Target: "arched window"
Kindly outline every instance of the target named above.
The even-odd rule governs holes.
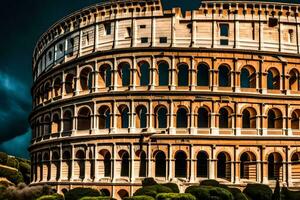
[[[169,84],[169,66],[167,62],[160,62],[158,66],[159,80],[159,86],[168,86]]]
[[[256,113],[255,109],[251,108],[247,108],[243,110],[242,117],[242,123],[243,123],[242,127],[245,128],[256,128]]]
[[[111,156],[110,152],[107,151],[104,157],[104,176],[106,177],[110,177],[111,175]]]
[[[62,79],[58,78],[54,81],[54,96],[57,97],[61,95],[61,80]]]
[[[297,182],[297,181],[300,177],[299,177],[300,161],[300,152],[296,152],[292,155],[291,160],[291,165],[292,169],[291,167],[292,180],[296,182]]]
[[[209,128],[209,123],[210,119],[208,110],[205,108],[200,108],[198,111],[198,128]]]
[[[280,88],[280,76],[279,72],[276,68],[272,68],[268,70],[267,81],[267,88],[270,89],[274,89],[279,90]]]
[[[208,156],[206,152],[202,151],[200,151],[197,155],[197,177],[208,177]]]
[[[293,91],[299,91],[299,74],[298,70],[294,69],[290,71],[289,76],[290,74],[289,81],[289,89]]]
[[[180,64],[178,67],[178,86],[188,86],[189,82],[189,68],[187,64]]]
[[[56,133],[60,132],[60,118],[58,114],[56,114],[53,116],[51,130],[52,133]]]
[[[44,89],[44,100],[49,100],[51,96],[51,89],[50,84],[51,83],[47,82]]]
[[[240,160],[240,166],[241,178],[244,179],[250,179],[255,180],[256,178],[256,156],[251,152],[245,152],[241,155]],[[255,175],[254,173],[255,171]]]
[[[244,88],[255,88],[256,86],[256,73],[254,68],[250,66],[245,66],[247,67],[243,67],[241,71],[241,87]]]
[[[91,127],[91,114],[90,110],[86,107],[84,107],[80,109],[78,113],[78,125],[77,129],[80,130],[89,130]]]
[[[54,169],[53,170],[54,175],[53,173],[53,175],[51,174],[52,177],[56,179],[54,180],[59,180],[60,176],[60,158],[58,153],[57,152],[53,152],[52,157],[52,165]]]
[[[121,128],[128,128],[129,126],[129,110],[127,106],[122,106],[118,109],[120,110],[121,118]]]
[[[146,168],[147,164],[146,159],[146,154],[143,150],[140,154],[140,166],[139,173],[139,177],[146,177]]]
[[[230,179],[231,175],[231,168],[230,157],[227,153],[223,152],[222,152],[218,154],[217,159],[217,177],[220,178],[226,179]]]
[[[147,126],[147,108],[144,106],[138,106],[136,110],[137,116],[137,128],[146,128]]]
[[[280,174],[282,173],[282,158],[280,154],[276,152],[272,153],[268,156],[268,179],[271,180],[280,180],[281,178]]]
[[[185,108],[179,108],[177,112],[177,119],[176,117],[177,121],[176,119],[177,128],[187,128],[188,124],[188,120],[187,111]]]
[[[110,108],[107,106],[102,106],[101,108],[100,106],[99,113],[99,129],[109,129],[110,127]]]
[[[187,156],[184,151],[180,151],[175,154],[175,177],[183,177],[183,178],[187,177]]]
[[[166,157],[164,153],[165,152],[159,151],[158,151],[155,156],[155,177],[165,177],[166,175]]]
[[[280,129],[282,128],[282,114],[280,110],[275,108],[274,109],[270,109],[268,112],[268,128],[273,129],[271,128]]]
[[[111,85],[111,66],[107,64],[105,64],[101,66],[100,69],[100,88],[101,86],[110,87]]]
[[[124,198],[129,197],[129,195],[127,191],[123,189],[122,188],[119,192],[118,190],[118,194],[120,198],[118,199],[126,199]]]
[[[66,76],[65,85],[65,90],[66,94],[74,93],[73,92],[73,84],[74,76],[73,74],[69,74]]]
[[[149,79],[150,81],[150,67],[148,63],[146,62],[142,62],[139,64],[140,70],[140,85],[143,86],[148,86],[150,82]]]
[[[112,196],[111,195],[109,190],[107,189],[101,189],[100,192],[101,196],[108,197]]]
[[[50,158],[48,153],[45,153],[43,159],[43,171],[42,169],[43,173],[43,177],[47,180],[50,180],[50,174],[51,176],[50,169]]]
[[[221,108],[219,112],[219,128],[231,128],[231,111],[229,114],[228,109],[224,108]]]
[[[62,163],[62,175],[60,176],[65,177],[67,177],[68,181],[71,177],[72,169],[71,162],[72,164],[70,152],[68,151],[64,151],[63,153],[62,160],[63,158]]]
[[[222,64],[219,68],[219,86],[224,87],[230,87],[231,85],[231,75],[230,70],[227,66],[223,65]]]
[[[198,66],[197,77],[197,86],[209,86],[209,67],[205,64],[201,64]]]
[[[48,135],[51,134],[51,125],[50,118],[51,117],[47,116],[44,121],[44,135]]]
[[[127,151],[125,151],[121,153],[121,177],[128,177],[129,175],[129,155]]]
[[[131,76],[130,69],[130,65],[127,63],[121,63],[119,66],[120,71],[122,80],[122,86],[125,87],[129,86],[130,84],[130,74]]]
[[[83,91],[90,90],[92,87],[92,72],[91,74],[92,70],[90,68],[86,68],[82,70],[80,74],[80,82],[81,90]]]
[[[63,130],[66,131],[71,131],[73,128],[73,120],[71,111],[65,111],[64,115],[63,116]]]
[[[85,177],[85,155],[84,151],[80,150],[78,150],[76,154],[77,165],[79,173],[79,177],[80,179],[84,179]]]
[[[299,130],[300,128],[299,124],[300,122],[299,120],[300,116],[300,110],[298,109],[294,111],[293,111],[292,115],[291,124],[292,127],[290,128],[297,130]]]
[[[156,128],[167,128],[167,109],[164,107],[159,107],[157,110],[156,114],[157,116],[156,124]]]

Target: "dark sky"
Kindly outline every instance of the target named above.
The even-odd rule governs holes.
[[[5,151],[13,155],[28,157],[27,149],[30,142],[31,134],[28,123],[28,117],[31,110],[31,99],[30,90],[32,82],[31,67],[32,53],[36,42],[41,34],[45,31],[55,22],[64,16],[83,7],[100,2],[100,0],[2,0],[0,8],[0,41],[0,92],[1,96],[0,101],[0,151]],[[164,8],[170,8],[175,6],[179,6],[186,10],[191,10],[199,7],[200,0],[163,0]]]

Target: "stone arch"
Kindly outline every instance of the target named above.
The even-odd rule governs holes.
[[[197,69],[197,86],[209,86],[210,82],[209,74],[210,75],[209,69],[210,69],[208,64],[201,62],[203,63],[199,63]]]
[[[51,172],[51,179],[55,180],[59,180],[60,176],[60,156],[58,152],[57,151],[53,151],[52,154]]]
[[[121,62],[118,66],[118,68],[119,78],[122,86],[125,87],[126,87],[130,86],[131,82],[131,65],[127,62]]]
[[[121,105],[118,107],[119,113],[120,113],[118,123],[119,121],[118,126],[120,128],[129,128],[129,110],[128,106],[124,104],[125,105]]]
[[[92,67],[87,66],[87,67],[82,68],[79,75],[80,85],[81,92],[82,91],[84,91],[91,90],[93,86],[93,79],[92,74],[93,70]]]
[[[219,86],[222,87],[230,87],[231,85],[231,69],[229,65],[225,64],[221,64],[218,69],[219,73]]]
[[[141,86],[148,86],[150,83],[150,65],[148,61],[142,60],[138,62],[138,78],[137,82],[138,82],[137,84]]]
[[[111,195],[110,191],[108,189],[104,188],[103,188],[99,190],[101,191],[100,192],[101,196],[110,197]]]
[[[104,177],[111,177],[111,173],[112,165],[111,166],[112,159],[111,161],[112,157],[110,151],[106,149],[103,149],[99,151],[99,171],[102,175]]]
[[[187,176],[187,154],[183,151],[180,150],[175,153],[175,177],[180,178],[186,178]]]
[[[56,97],[61,96],[62,92],[62,82],[60,77],[57,77],[54,81],[53,87],[54,89],[54,97]]]
[[[207,153],[208,152],[203,151],[199,151],[197,155],[197,177],[208,177],[208,161],[209,157]]]
[[[277,108],[272,108],[268,110],[268,128],[271,129],[281,129],[283,126],[283,118],[281,110]]]
[[[294,68],[290,70],[289,73],[289,90],[295,91],[299,91],[299,71],[296,69]]]
[[[147,128],[147,108],[143,105],[139,105],[138,107],[137,105],[136,112],[136,127],[139,128]]]
[[[92,113],[90,108],[88,107],[83,107],[79,109],[77,116],[78,116],[77,119],[78,123],[77,126],[77,130],[90,130],[91,128],[91,115]]]
[[[53,113],[52,120],[51,129],[51,133],[59,133],[61,129],[61,122],[60,115],[59,113],[55,113],[54,115]]]
[[[158,105],[155,109],[155,128],[167,128],[168,126],[168,119],[167,114],[168,116],[168,110],[166,106],[162,105]]]
[[[75,159],[76,159],[74,167],[74,173],[75,177],[82,180],[85,179],[85,160],[86,158],[85,151],[80,149],[80,150],[77,151],[75,155]]]
[[[109,129],[110,127],[111,121],[110,117],[111,113],[110,111],[110,107],[106,105],[104,105],[100,107],[98,111],[99,113],[99,126],[98,124],[99,129]]]
[[[231,158],[229,153],[222,151],[217,156],[217,177],[229,180],[231,179]]]
[[[63,131],[71,131],[73,128],[73,114],[71,110],[65,110],[63,116]]]
[[[127,197],[129,197],[129,194],[127,190],[123,189],[122,189],[118,191],[118,196],[121,197],[119,198],[123,200],[124,199]]]
[[[51,122],[49,114],[48,116],[47,114],[44,118],[44,123],[43,121],[44,125],[44,129],[43,134],[46,135],[52,134],[51,133]]]
[[[189,112],[187,108],[182,106],[180,106],[177,111],[176,114],[176,127],[179,128],[187,128],[188,126],[189,121],[188,118]]]
[[[300,152],[294,152],[291,157],[291,169],[292,177],[292,181],[297,182],[299,181],[300,177]]]
[[[68,74],[67,75],[65,79],[65,90],[66,94],[70,94],[73,93],[74,89],[74,75],[70,73]]]
[[[112,76],[111,72],[112,70],[112,64],[105,63],[103,64],[99,67],[99,74],[100,76],[98,81],[100,89],[101,88],[107,88],[111,86]]]
[[[282,176],[283,164],[283,159],[280,153],[276,152],[275,152],[268,154],[268,179],[271,180],[282,180]]]
[[[295,130],[299,130],[300,128],[300,119],[299,121],[300,117],[300,109],[296,109],[292,112],[291,117],[291,128]]]
[[[138,176],[141,177],[145,177],[147,176],[146,172],[147,174],[147,158],[146,154],[144,150],[140,150],[136,152],[136,155],[139,159],[138,166],[138,172],[139,172]]]
[[[121,159],[121,171],[120,176],[123,177],[129,177],[130,166],[129,155],[128,151],[124,150],[120,150],[122,151],[119,151],[119,156]]]
[[[241,79],[241,88],[256,88],[256,71],[254,67],[250,65],[248,65],[244,66],[241,70],[240,81]]]
[[[189,84],[189,65],[185,63],[179,63],[177,66],[178,73],[177,74],[178,79],[177,84],[179,86],[188,86]]]
[[[45,180],[49,181],[51,177],[51,170],[50,161],[50,157],[48,152],[46,152],[43,154],[43,158],[42,173],[43,174],[42,177],[44,177],[40,180]]]
[[[44,86],[44,100],[46,101],[50,99],[51,97],[51,89],[52,91],[51,86],[51,82],[49,81],[47,81]]]
[[[256,180],[257,169],[256,164],[256,156],[253,152],[249,151],[246,151],[242,153],[240,157],[240,175],[242,179]]]
[[[231,128],[232,126],[232,115],[233,111],[229,106],[225,106],[225,107],[220,108],[219,113],[219,128]]]
[[[166,156],[164,152],[159,150],[160,151],[158,151],[154,153],[155,163],[155,177],[166,177]]]
[[[255,129],[256,127],[256,120],[257,114],[256,110],[252,107],[248,107],[244,109],[242,113],[242,128],[250,128]]]
[[[169,75],[169,67],[170,69],[168,62],[164,61],[159,61],[158,64],[158,85],[161,86],[168,86],[170,84]]]
[[[198,128],[209,128],[210,126],[210,109],[208,107],[204,106],[203,106],[199,108],[197,112],[198,114],[198,121],[197,119]]]
[[[72,167],[71,165],[72,163],[71,159],[71,155],[70,151],[65,150],[64,152],[63,150],[62,159],[62,172],[61,176],[63,180],[64,179],[70,180],[72,171]]]
[[[268,69],[267,74],[267,88],[270,89],[274,89],[279,90],[280,88],[280,72],[274,67],[272,67]]]

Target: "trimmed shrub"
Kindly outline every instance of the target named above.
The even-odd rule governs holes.
[[[155,198],[152,198],[154,197],[143,195],[145,196],[139,196],[127,197],[123,199],[125,200],[155,200]]]
[[[23,177],[21,173],[17,171],[11,169],[0,167],[0,177],[4,177],[8,179],[10,181],[15,184],[17,184],[21,182],[23,182]]]
[[[189,193],[196,197],[196,199],[201,200],[232,200],[234,199],[232,194],[227,190],[223,188],[218,187],[206,186],[191,186],[187,188],[185,192],[188,193]]]
[[[10,167],[12,167],[18,169],[19,167],[19,163],[17,159],[13,157],[8,157],[7,162],[7,164],[6,165]]]
[[[78,200],[82,198],[83,197],[96,197],[100,196],[100,192],[98,190],[90,188],[75,188],[69,191],[65,194],[65,200]]]
[[[244,190],[243,193],[244,193],[252,199],[255,200],[272,200],[272,197],[273,193],[270,187],[266,185],[262,184],[248,184]]]
[[[248,199],[244,193],[236,193],[238,194],[234,195],[234,200],[248,200]]]
[[[152,185],[154,186],[149,186],[143,187],[137,190],[133,195],[134,196],[144,196],[144,195],[153,197],[155,198],[157,194],[162,193],[170,193],[174,192],[168,187],[161,185]]]
[[[204,180],[200,182],[200,185],[203,186],[210,186],[219,187],[219,185],[220,185],[218,181],[211,179],[207,179],[209,180]]]
[[[6,153],[2,152],[0,152],[0,164],[2,164],[6,165],[8,157],[8,155]]]
[[[7,188],[7,187],[12,186],[16,186],[14,184],[5,178],[0,178],[0,186],[3,186]]]
[[[281,199],[286,200],[299,200],[300,198],[300,191],[290,191],[288,188],[284,187],[283,186],[281,193],[283,198]]]
[[[142,185],[143,187],[148,186],[157,185],[157,182],[153,179],[155,178],[146,178],[142,181]]]
[[[179,189],[178,185],[174,183],[165,183],[167,184],[162,184],[162,185],[167,187],[171,189],[173,192],[174,193],[179,193],[180,192]]]
[[[79,200],[116,200],[114,198],[108,197],[98,196],[100,197],[83,197]]]
[[[38,198],[37,200],[64,200],[64,197],[62,195],[58,194],[55,194],[51,195],[45,195]]]
[[[188,194],[171,193],[161,193],[156,196],[156,200],[196,200],[196,199],[192,194],[186,193]]]

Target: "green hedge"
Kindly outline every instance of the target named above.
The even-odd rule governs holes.
[[[174,193],[179,193],[180,192],[179,189],[178,185],[174,183],[165,183],[167,184],[162,184],[162,185],[167,187],[171,189],[173,192]]]
[[[6,153],[2,152],[0,152],[0,164],[2,164],[6,165],[8,157],[8,155]]]
[[[116,200],[114,198],[108,197],[98,196],[100,197],[83,197],[79,200]]]
[[[291,191],[289,190],[285,187],[283,187],[281,192],[282,196],[282,200],[299,200],[300,198],[300,191]]]
[[[148,186],[157,185],[157,182],[153,179],[155,178],[146,178],[142,181],[142,185],[143,187]]]
[[[123,199],[125,200],[154,200],[156,199],[150,196],[142,195],[144,196],[139,196],[127,197]]]
[[[208,200],[212,199],[217,200],[234,200],[234,198],[232,194],[227,190],[223,188],[210,186],[206,186],[202,185],[203,186],[191,186],[186,189],[185,193],[189,193],[196,197],[197,200]]]
[[[38,198],[37,200],[64,200],[64,197],[62,195],[58,194],[55,194],[51,195],[45,195]]]
[[[236,200],[248,200],[247,196],[243,193],[239,193],[235,195],[234,198]]]
[[[144,195],[153,197],[155,198],[157,194],[162,193],[173,193],[172,189],[171,189],[168,187],[161,185],[152,185],[154,186],[149,186],[143,187],[139,189],[135,192],[133,196],[144,196]]]
[[[244,193],[252,199],[255,200],[272,200],[272,197],[273,193],[270,187],[266,185],[262,184],[248,184],[244,190],[243,193]]]
[[[196,198],[191,194],[187,194],[171,193],[161,193],[156,196],[156,200],[196,200]]]
[[[76,188],[72,189],[65,194],[65,200],[78,200],[82,198],[83,197],[96,197],[100,196],[100,192],[98,190],[90,188]]]
[[[12,157],[8,157],[6,165],[10,167],[12,167],[18,169],[19,169],[19,162],[16,158]]]
[[[220,185],[218,181],[211,179],[207,179],[209,180],[204,180],[200,182],[200,185],[203,186],[210,186],[219,187],[219,185]]]
[[[14,170],[1,167],[0,168],[0,177],[4,177],[8,179],[10,181],[15,184],[17,184],[24,181],[23,178],[22,174],[19,172]]]

